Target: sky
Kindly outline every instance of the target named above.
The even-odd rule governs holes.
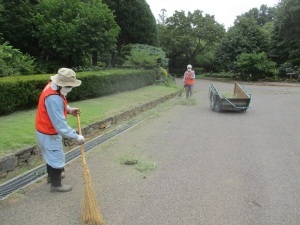
[[[189,12],[187,11],[193,12],[197,9],[203,11],[203,15],[207,14],[215,16],[215,20],[219,23],[224,25],[225,29],[227,29],[233,25],[235,20],[237,16],[249,11],[250,9],[255,8],[259,8],[262,4],[272,7],[278,4],[279,0],[226,0],[228,1],[222,0],[146,0],[155,18],[157,19],[160,17],[157,15],[161,14],[161,9],[167,9],[166,16],[168,17],[172,16],[175,10]]]

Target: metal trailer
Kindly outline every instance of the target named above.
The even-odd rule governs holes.
[[[245,112],[247,109],[252,107],[252,98],[251,94],[242,84],[236,83],[235,83],[233,95],[234,97],[230,98],[222,97],[218,91],[214,84],[211,84],[209,88],[209,93],[210,107],[212,111],[220,112],[221,111],[233,111],[231,110]]]

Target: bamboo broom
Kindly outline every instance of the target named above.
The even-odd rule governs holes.
[[[89,169],[87,165],[85,155],[84,146],[82,143],[80,146],[82,158],[83,175],[85,188],[84,191],[84,196],[82,208],[82,222],[86,224],[97,225],[103,225],[105,224],[100,211],[96,198],[93,186],[91,182],[91,177]],[[77,121],[78,131],[80,135],[82,135],[80,123],[79,113],[77,113]]]

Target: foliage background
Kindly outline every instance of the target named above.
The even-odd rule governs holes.
[[[274,8],[263,5],[258,8],[253,8],[237,17],[233,26],[226,30],[223,25],[216,22],[214,16],[205,13],[199,9],[187,12],[177,11],[169,17],[160,16],[161,20],[156,21],[146,0],[102,0],[48,0],[12,1],[0,0],[0,43],[2,47],[21,54],[17,58],[18,63],[12,64],[4,51],[0,52],[0,60],[3,70],[0,76],[24,74],[31,74],[32,69],[36,74],[56,72],[59,67],[79,68],[83,70],[124,66],[143,67],[149,67],[149,63],[154,64],[150,56],[154,50],[149,47],[145,48],[141,51],[129,51],[131,45],[145,45],[160,49],[168,60],[156,66],[162,66],[172,73],[182,74],[187,64],[191,64],[202,73],[213,72],[232,72],[242,78],[248,74],[240,74],[252,69],[238,68],[241,64],[237,62],[241,54],[265,54],[267,58],[266,63],[275,62],[277,67],[271,70],[271,73],[262,74],[262,78],[271,77],[285,78],[282,70],[287,64],[291,66],[285,69],[299,74],[300,52],[300,0],[281,0]]]

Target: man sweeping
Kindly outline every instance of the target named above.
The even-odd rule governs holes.
[[[43,157],[46,162],[48,175],[51,185],[50,190],[56,192],[67,192],[71,190],[72,186],[61,183],[63,169],[65,165],[65,156],[63,148],[62,137],[75,139],[79,144],[83,144],[85,140],[83,136],[76,133],[76,130],[72,129],[67,123],[66,118],[67,114],[71,114],[75,117],[80,110],[77,108],[72,108],[68,105],[66,97],[73,87],[81,86],[81,81],[76,78],[76,74],[73,70],[66,68],[60,68],[57,74],[51,77],[51,81],[46,86],[40,95],[36,117],[36,133],[38,144],[41,150]]]
[[[186,91],[186,99],[192,96],[192,91],[195,80],[195,73],[192,69],[192,67],[189,63],[189,65],[187,65],[187,70],[184,74],[183,80],[185,89]]]

